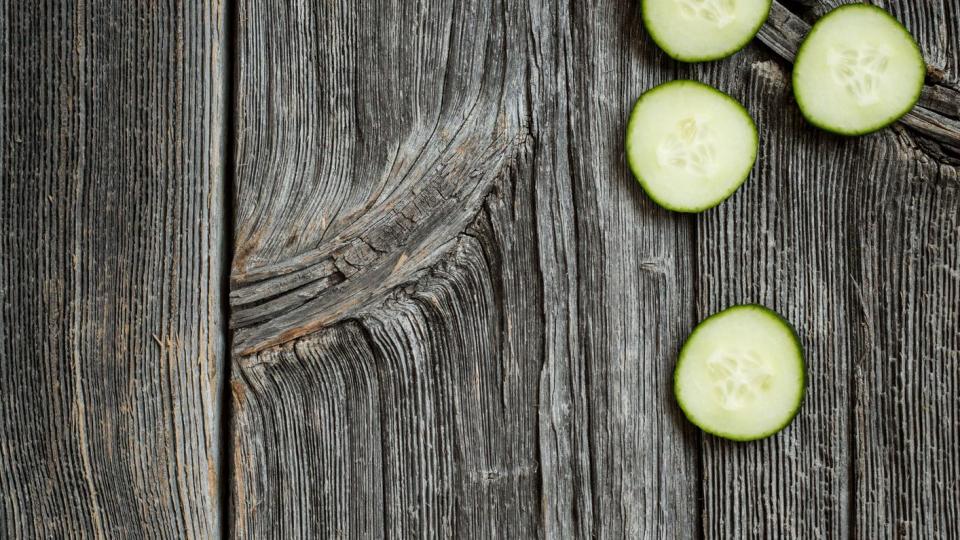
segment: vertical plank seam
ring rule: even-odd
[[[224,68],[222,72],[222,107],[223,139],[221,143],[224,153],[221,189],[221,224],[222,230],[220,251],[221,267],[221,283],[220,306],[222,341],[224,345],[224,357],[220,371],[219,400],[220,406],[219,467],[217,513],[219,521],[219,533],[221,538],[230,538],[232,531],[230,506],[232,502],[233,447],[232,443],[233,429],[232,354],[232,333],[230,325],[230,279],[235,246],[235,214],[237,155],[237,125],[235,112],[237,108],[236,81],[237,73],[237,35],[238,13],[230,0],[223,2],[222,12],[224,33],[222,39]]]

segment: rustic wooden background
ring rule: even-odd
[[[931,69],[921,105],[902,124],[852,140],[820,132],[804,123],[790,94],[790,60],[808,24],[838,2],[811,0],[776,3],[761,37],[731,59],[696,66],[676,63],[659,51],[642,29],[638,2],[519,0],[0,1],[0,537],[307,537],[950,538],[960,531],[960,0],[879,0],[916,35]],[[808,397],[795,423],[771,439],[739,445],[704,435],[684,420],[671,395],[676,350],[697,320],[730,304],[756,301],[782,312],[797,328],[808,353]],[[759,161],[745,187],[718,208],[696,216],[665,212],[647,200],[625,166],[622,141],[627,113],[641,91],[673,78],[701,79],[745,103],[761,129]]]

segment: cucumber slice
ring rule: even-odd
[[[793,72],[794,95],[805,118],[814,125],[828,131],[844,135],[861,135],[883,128],[906,114],[918,100],[923,85],[926,68],[919,46],[906,29],[894,18],[881,8],[864,4],[850,4],[836,8],[817,21],[799,48]]]
[[[642,94],[633,109],[627,128],[626,153],[630,168],[649,197],[665,208],[680,212],[698,212],[716,206],[731,195],[746,179],[756,159],[758,144],[757,127],[743,106],[731,97],[711,87],[695,81],[679,80],[662,84]]]
[[[745,441],[767,437],[783,429],[797,414],[804,394],[805,368],[802,349],[798,338],[790,325],[775,312],[759,305],[738,305],[712,315],[697,326],[682,347],[674,376],[674,390],[678,402],[688,419],[706,432],[732,440]]]
[[[659,47],[674,59],[686,62],[713,61],[731,55],[744,47],[756,34],[767,18],[771,5],[771,0],[643,0],[641,9],[645,27]]]

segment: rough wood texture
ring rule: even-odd
[[[240,132],[238,181],[241,260],[234,266],[234,299],[243,318],[247,294],[287,293],[286,276],[297,272],[321,282],[306,266],[321,258],[296,259],[298,242],[310,253],[329,253],[353,234],[350,219],[376,224],[412,199],[419,211],[413,224],[399,229],[362,226],[363,235],[387,240],[357,272],[331,257],[343,281],[302,297],[317,310],[293,312],[300,332],[338,317],[350,321],[293,343],[238,359],[235,380],[235,521],[240,537],[270,533],[427,535],[493,537],[660,535],[669,530],[688,538],[697,533],[697,437],[662,389],[669,384],[675,346],[692,321],[690,221],[652,206],[626,172],[621,144],[624,116],[640,88],[653,86],[671,66],[643,36],[638,12],[615,5],[576,8],[548,3],[429,2],[414,9],[406,4],[375,6],[372,20],[363,10],[322,4],[275,12],[251,1],[241,4],[241,70],[238,95],[270,127]],[[341,165],[322,165],[304,173],[270,134],[297,131],[306,151],[327,140],[319,163],[352,164],[344,173],[327,174]],[[287,206],[267,193],[294,193],[294,186],[308,186],[297,197],[308,202],[342,193],[356,200],[322,221],[310,207]],[[323,96],[330,109],[301,106],[296,93],[271,90],[262,70],[279,64],[286,57],[284,85]],[[450,185],[451,209],[418,204],[409,191],[438,181]],[[341,81],[315,75],[312,56],[340,60],[329,68]],[[290,208],[284,219],[264,231],[255,225],[281,206]],[[237,319],[239,354],[259,348]],[[321,120],[325,116],[344,120],[347,138]],[[269,176],[250,172],[268,163],[284,165]],[[313,56],[296,51],[297,43],[318,43]],[[447,150],[443,132],[467,141]],[[489,163],[474,175],[466,165],[481,159]],[[492,144],[502,156],[487,159],[482,152]],[[336,310],[323,306],[325,296],[335,300]],[[421,222],[429,225],[425,235],[414,232]],[[361,499],[357,508],[341,501]]]
[[[1,1],[0,14],[0,372],[0,538],[148,537],[210,538],[219,534],[219,373],[224,357],[220,304],[222,211],[222,8],[218,2],[165,3]]]
[[[859,139],[835,138],[805,125],[790,96],[788,67],[757,43],[730,60],[696,66],[673,64],[645,36],[635,2],[436,2],[366,6],[296,4],[282,10],[249,0],[241,3],[239,96],[246,125],[239,133],[239,235],[231,298],[236,310],[233,522],[239,535],[542,537],[940,537],[955,533],[956,509],[950,501],[958,486],[958,325],[954,308],[960,301],[958,172],[949,165],[955,111],[956,35],[948,31],[955,6],[889,6],[918,36],[933,69],[917,118],[947,129],[948,141],[914,122],[919,137],[897,128]],[[736,445],[698,434],[681,418],[669,392],[675,352],[696,319],[743,300],[774,306],[795,323],[810,355],[807,403],[793,426],[771,440]],[[623,163],[622,136],[626,114],[640,91],[677,76],[704,80],[744,101],[761,126],[761,154],[752,180],[727,203],[698,217],[664,213],[643,196]],[[761,39],[785,59],[808,26],[800,17],[827,7],[811,0],[809,13],[795,15],[778,5]]]
[[[859,344],[861,349],[854,362],[853,394],[856,400],[854,442],[854,530],[862,537],[950,538],[958,535],[960,512],[955,495],[960,492],[960,290],[960,177],[956,168],[944,167],[893,144],[872,150],[867,171],[855,184],[853,222],[863,223],[853,241],[863,248],[854,252],[859,267],[852,284],[862,315]]]
[[[295,10],[279,4],[248,2],[240,3],[238,108],[239,112],[237,254],[234,264],[232,302],[235,349],[243,355],[285,341],[346,318],[431,264],[475,215],[494,179],[524,142],[521,75],[525,55],[510,55],[505,35],[517,36],[520,29],[508,29],[493,6],[460,3],[396,7],[374,5],[297,5]]]
[[[937,163],[905,132],[894,128],[868,137],[852,139],[826,135],[805,124],[796,108],[790,106],[789,70],[773,61],[756,59],[746,50],[741,59],[744,82],[723,85],[728,66],[709,79],[750,105],[760,127],[761,153],[753,179],[724,205],[703,215],[697,224],[698,318],[734,303],[757,302],[776,308],[794,323],[806,348],[809,385],[805,404],[793,426],[772,439],[744,446],[706,437],[703,451],[704,523],[708,538],[770,537],[945,538],[957,534],[955,495],[960,482],[958,439],[960,404],[955,392],[960,370],[960,327],[956,307],[960,301],[960,246],[953,240],[960,232],[960,179],[955,167]]]
[[[796,108],[783,106],[790,96],[788,72],[774,62],[744,53],[743,80],[726,86],[733,94],[750,105],[760,129],[761,153],[755,173],[746,186],[722,206],[703,215],[697,224],[698,319],[734,303],[761,303],[778,311],[794,324],[804,346],[808,372],[808,392],[799,416],[790,427],[775,437],[755,443],[737,444],[706,436],[703,448],[703,516],[707,538],[842,538],[850,536],[849,515],[852,416],[851,373],[858,349],[859,304],[852,300],[849,283],[854,267],[847,254],[859,248],[848,208],[857,201],[848,195],[866,173],[860,169],[871,145],[856,141],[845,144],[839,138],[829,141],[804,122]]]
[[[805,124],[790,96],[789,61],[808,25],[837,2],[801,0],[776,5],[758,41],[731,59],[699,65],[673,63],[645,35],[637,1],[425,0],[237,2],[232,103],[226,99],[224,9],[220,3],[0,2],[0,442],[0,537],[298,537],[952,538],[958,535],[960,476],[960,184],[956,138],[960,109],[960,4],[951,0],[883,2],[918,37],[930,67],[921,105],[900,125],[860,139],[833,137]],[[795,324],[808,354],[808,399],[794,424],[769,440],[738,445],[703,435],[682,418],[671,394],[676,351],[696,320],[733,303],[750,301],[776,308]],[[742,100],[761,126],[761,151],[752,179],[721,207],[693,217],[665,212],[647,200],[625,166],[622,141],[627,113],[640,92],[675,77],[706,81]],[[236,251],[229,279],[234,337],[229,397],[220,395],[224,373],[220,288],[226,251]],[[223,213],[235,216],[236,250],[224,244]],[[230,400],[230,433],[220,433],[222,396]],[[238,154],[224,175],[224,135]],[[222,455],[229,478],[218,478]]]

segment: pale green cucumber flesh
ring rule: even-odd
[[[695,81],[679,80],[662,84],[642,94],[633,109],[627,126],[626,153],[629,166],[643,189],[654,202],[667,209],[680,212],[699,212],[716,206],[738,189],[749,175],[757,156],[758,138],[755,124],[743,106],[731,97],[711,87]]]
[[[674,59],[687,62],[709,61],[726,57],[743,48],[756,34],[768,16],[772,0],[643,0],[641,9],[645,27],[658,46]]]
[[[792,76],[795,98],[805,118],[819,128],[843,135],[861,135],[878,130],[899,119],[911,109],[919,98],[923,86],[926,68],[919,46],[903,25],[881,8],[864,4],[848,4],[833,10],[817,21],[799,48]]]
[[[688,419],[706,432],[728,439],[746,441],[768,437],[786,427],[797,414],[803,399],[806,375],[802,348],[795,332],[789,324],[775,312],[760,305],[737,305],[710,316],[697,326],[682,347],[674,374],[674,388],[676,399]]]

